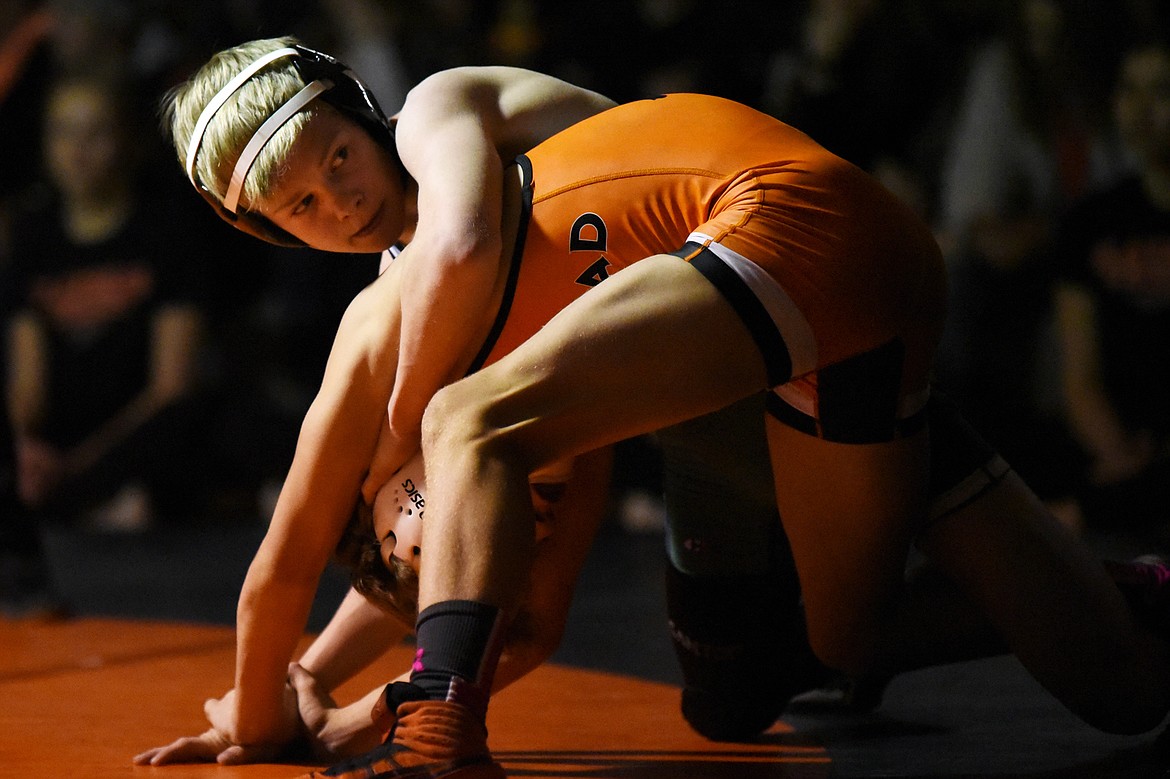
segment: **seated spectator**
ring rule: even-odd
[[[201,322],[195,281],[202,267],[179,211],[168,207],[165,191],[148,185],[139,177],[142,128],[134,122],[136,104],[124,88],[128,79],[95,75],[64,77],[48,90],[44,127],[46,193],[14,218],[11,277],[14,311],[8,322],[9,372],[8,409],[17,447],[19,497],[37,511],[68,518],[104,504],[100,525],[113,529],[138,529],[149,523],[154,510],[179,513],[189,505],[200,447],[193,438]]]
[[[1075,462],[1075,446],[1062,434],[1056,397],[1057,371],[1048,358],[1053,352],[1049,327],[1053,274],[1049,260],[1056,221],[1075,199],[1115,178],[1119,167],[1097,106],[1108,104],[1095,88],[1083,41],[1094,35],[1088,19],[1074,13],[1075,6],[1050,0],[1028,0],[1006,5],[1002,29],[976,50],[950,140],[941,184],[939,217],[951,288],[947,326],[939,352],[937,383],[1052,507],[1073,513],[1072,484],[1066,477]]]
[[[1063,383],[1067,421],[1087,460],[1086,488],[1081,503],[1087,523],[1109,527],[1156,529],[1163,542],[1170,541],[1170,530],[1165,521],[1165,507],[1170,497],[1170,363],[1163,354],[1170,337],[1170,41],[1163,40],[1132,47],[1123,59],[1114,101],[1114,118],[1120,135],[1136,162],[1136,171],[1115,185],[1087,197],[1070,212],[1060,233],[1059,254],[1064,272],[1056,296],[1063,366]]]

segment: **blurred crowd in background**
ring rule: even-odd
[[[274,248],[232,231],[191,192],[158,121],[159,98],[218,50],[249,39],[292,34],[354,67],[391,114],[412,85],[437,70],[463,65],[506,64],[548,72],[624,101],[671,91],[701,91],[737,99],[795,125],[837,153],[878,176],[934,226],[951,271],[951,324],[939,354],[938,383],[1072,528],[1122,528],[1170,543],[1170,27],[1167,4],[1156,0],[548,0],[0,0],[0,318],[4,326],[4,422],[0,429],[0,526],[22,511],[35,522],[67,521],[105,532],[142,530],[155,524],[266,516],[292,457],[299,423],[317,388],[337,321],[348,300],[377,273],[377,258]],[[660,519],[654,445],[648,438],[622,447],[614,503],[627,528],[653,528]]]

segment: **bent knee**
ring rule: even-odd
[[[494,402],[490,394],[473,385],[458,382],[442,389],[432,398],[422,418],[421,442],[428,464],[448,463],[455,460],[487,462],[505,462],[527,472],[533,470],[536,459],[520,432],[524,429],[519,420],[508,418],[507,411]]]
[[[421,422],[421,434],[424,450],[431,451],[441,448],[456,446],[466,446],[489,437],[491,430],[486,421],[487,406],[482,394],[468,391],[457,382],[439,390],[428,403]]]

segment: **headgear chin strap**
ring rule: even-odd
[[[256,59],[221,88],[205,107],[197,121],[188,145],[186,167],[188,178],[196,189],[224,220],[241,230],[273,244],[292,247],[305,247],[305,243],[260,214],[238,208],[239,197],[249,171],[266,144],[287,121],[318,97],[355,120],[382,145],[395,153],[393,132],[387,119],[371,92],[349,68],[330,56],[295,44],[269,52]],[[255,132],[237,159],[223,203],[200,181],[195,171],[196,159],[208,126],[216,114],[230,98],[252,78],[272,63],[285,58],[292,58],[292,63],[306,85],[277,109]]]

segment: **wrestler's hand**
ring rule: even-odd
[[[212,726],[200,735],[180,738],[167,745],[151,749],[133,757],[134,764],[158,766],[177,763],[214,762],[224,765],[234,765],[250,763],[271,762],[279,757],[299,731],[299,716],[296,712],[296,698],[291,686],[286,686],[284,704],[285,720],[289,723],[286,729],[291,734],[286,741],[251,745],[234,744],[226,734],[234,725],[234,689],[219,699],[210,699],[204,703],[204,712]]]
[[[252,745],[235,745],[225,734],[234,724],[234,689],[220,699],[210,699],[204,703],[204,712],[213,726],[198,736],[180,738],[169,744],[148,750],[134,757],[133,764],[158,766],[175,763],[214,762],[225,765],[264,762],[270,762],[278,757],[299,730],[299,719],[295,706],[295,694],[290,687],[286,687],[285,704],[285,719],[289,721],[288,729],[292,734],[285,743],[271,743]]]
[[[367,701],[359,701],[346,707],[339,708],[334,700],[318,683],[315,677],[297,663],[289,666],[289,679],[296,692],[300,715],[311,747],[315,756],[321,759],[335,759],[355,756],[366,752],[380,744],[393,721],[374,717]]]
[[[214,728],[210,728],[202,734],[198,736],[180,738],[167,745],[150,749],[133,757],[134,765],[147,765],[158,766],[176,763],[217,762],[219,756],[235,746],[224,736]]]
[[[215,762],[224,765],[274,762],[284,750],[285,746],[268,744],[243,746],[234,744],[214,727],[197,736],[179,738],[170,744],[148,750],[134,757],[133,764],[158,766],[181,763]]]

